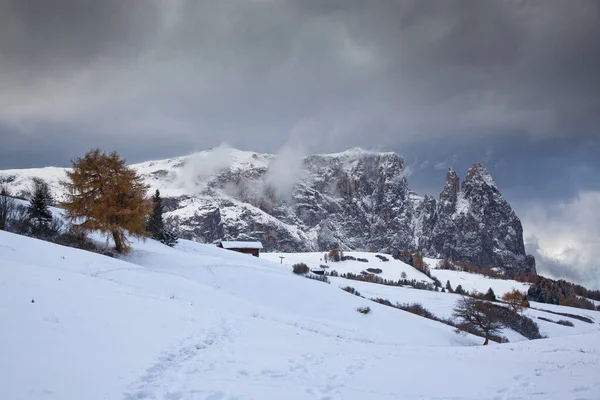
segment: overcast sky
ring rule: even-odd
[[[412,173],[408,180],[417,191],[437,195],[443,186],[444,170],[452,165],[463,177],[469,164],[480,161],[487,166],[524,223],[527,247],[537,257],[539,271],[600,286],[600,0],[471,0],[355,1],[351,0],[245,1],[113,0],[1,0],[0,5],[0,169],[51,165],[68,166],[69,160],[93,147],[118,151],[132,162],[180,155],[226,143],[237,148],[274,153],[287,146],[301,146],[303,153],[337,151],[356,146],[402,153]]]

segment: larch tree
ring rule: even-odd
[[[515,289],[514,288],[511,292],[507,292],[502,296],[502,300],[508,304],[508,306],[516,312],[520,312],[524,310],[523,309],[528,307],[529,305],[526,295]]]
[[[84,157],[75,159],[72,163],[72,170],[67,172],[67,179],[61,183],[66,190],[65,200],[62,204],[66,212],[66,217],[74,226],[89,231],[96,230],[112,238],[115,244],[115,248],[118,253],[126,253],[129,249],[126,238],[126,233],[134,237],[143,237],[147,236],[146,227],[146,218],[149,212],[150,205],[145,196],[147,188],[135,171],[127,166],[122,158],[115,152],[109,154],[102,152],[99,148],[87,152]]]
[[[466,297],[462,297],[458,302],[453,312],[453,317],[461,321],[458,326],[459,330],[462,326],[466,331],[475,331],[481,333],[485,339],[483,345],[487,345],[491,336],[499,332],[505,326],[502,321],[502,317],[495,306],[488,302]]]

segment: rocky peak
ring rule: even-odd
[[[477,184],[484,185],[497,189],[496,183],[486,168],[480,163],[476,163],[468,169],[465,181],[464,180],[463,185],[473,185]]]
[[[452,169],[448,171],[444,188],[440,195],[440,202],[437,208],[437,216],[427,251],[439,257],[471,262],[481,265],[501,268],[510,273],[520,272],[535,273],[535,262],[526,257],[523,240],[523,229],[520,221],[508,203],[502,196],[489,172],[482,164],[474,164],[469,169],[460,189],[458,177]]]
[[[449,202],[455,204],[457,200],[458,195],[460,188],[460,180],[457,173],[451,168],[449,168],[446,174],[446,179],[444,187],[440,195],[440,202]]]

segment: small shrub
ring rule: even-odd
[[[360,292],[355,289],[355,288],[348,286],[344,287],[343,286],[342,290],[360,297],[361,296]]]
[[[325,269],[328,269],[329,267],[328,265],[322,264],[318,267]]]
[[[340,260],[340,251],[336,249],[329,251],[329,260],[333,262],[339,262]]]
[[[574,325],[571,321],[565,320],[560,320],[556,322],[557,324],[570,327],[573,327]]]
[[[381,261],[386,262],[390,260],[386,257],[382,255],[376,255],[375,257],[379,258]]]
[[[394,306],[389,300],[381,298],[372,298],[371,300],[380,304],[386,305],[387,306],[394,307]]]
[[[446,259],[443,259],[439,261],[437,267],[438,269],[447,270],[456,270],[456,268],[450,261]]]
[[[376,268],[367,268],[367,271],[375,274],[379,274],[382,273],[382,269]]]
[[[359,307],[356,309],[359,313],[364,314],[369,314],[371,310],[370,307],[366,306],[367,307]]]
[[[321,275],[305,275],[306,278],[313,280],[319,281],[325,283],[330,284],[330,282],[327,276]]]
[[[292,266],[293,270],[293,273],[300,275],[304,275],[309,273],[309,267],[304,263],[297,263]]]
[[[406,303],[404,304],[397,304],[397,308],[401,309],[408,312],[433,320],[438,320],[433,313],[426,309],[422,304],[418,303],[414,303],[410,304]]]
[[[364,258],[358,258],[355,260],[360,262],[364,262],[368,263],[369,262],[368,259]]]
[[[567,317],[579,320],[587,323],[592,324],[594,323],[592,319],[578,315],[567,313],[556,312],[544,309],[532,308],[534,309],[545,312],[553,314]]]
[[[548,322],[570,327],[573,327],[574,325],[573,323],[567,320],[563,320],[555,321],[548,318],[542,317],[538,317],[538,319]]]
[[[357,260],[356,257],[350,256],[342,256],[341,259],[341,261],[347,261],[352,260],[350,261],[355,261]]]

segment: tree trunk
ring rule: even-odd
[[[120,254],[123,253],[123,245],[122,236],[118,230],[113,230],[112,233],[113,239],[115,243],[115,247],[116,251]]]
[[[489,336],[487,332],[485,334],[485,340],[483,345],[488,345],[489,341]]]

